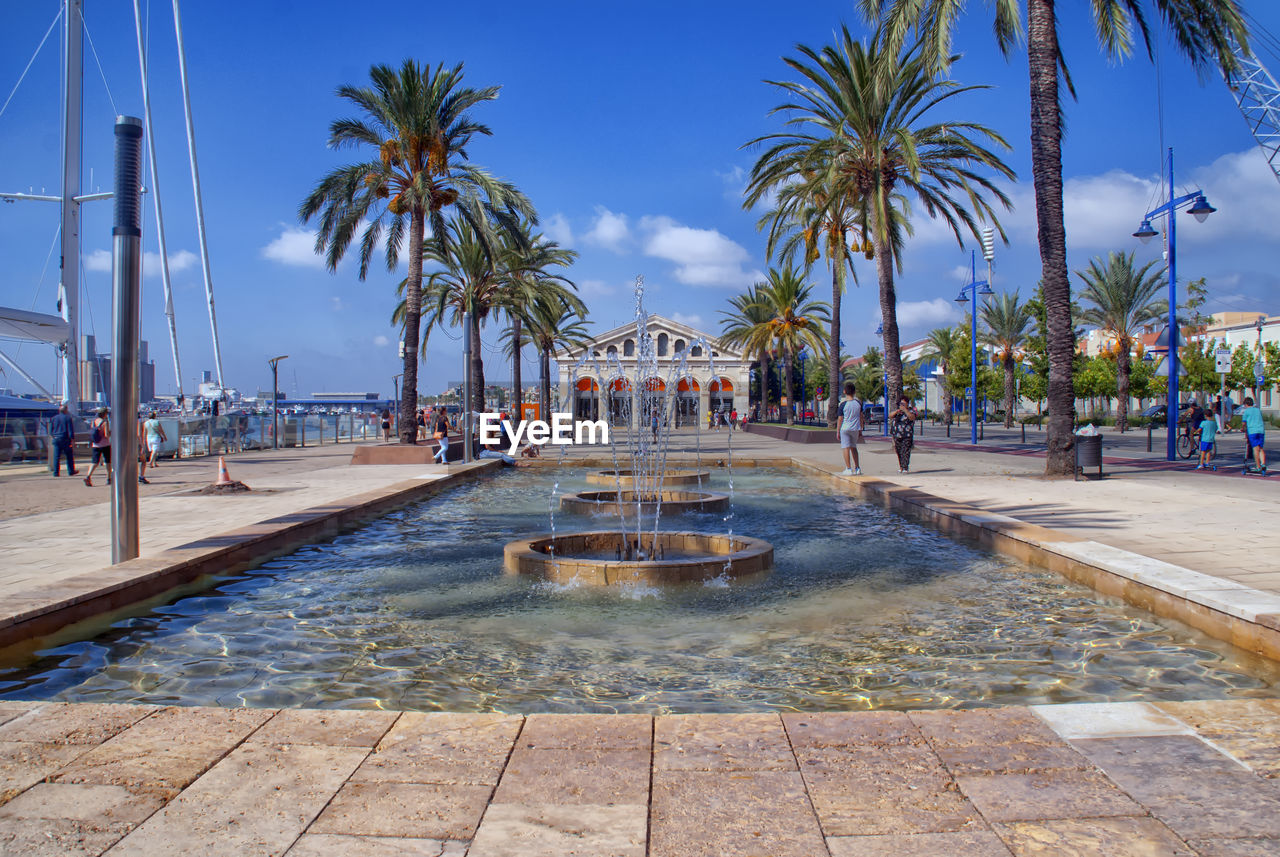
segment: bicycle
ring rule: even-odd
[[[1177,455],[1183,459],[1189,459],[1194,455],[1198,453],[1198,443],[1193,440],[1189,433],[1185,432],[1179,434],[1177,442]]]

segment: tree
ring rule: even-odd
[[[973,121],[932,122],[932,115],[954,97],[986,87],[964,86],[936,74],[920,45],[903,51],[901,41],[891,42],[878,31],[865,46],[844,27],[837,45],[817,50],[801,45],[796,48],[802,57],[783,59],[802,81],[770,81],[790,98],[771,112],[788,115],[788,131],[762,136],[747,145],[769,144],[752,169],[747,205],[776,189],[807,200],[810,223],[821,223],[853,205],[860,209],[876,264],[891,398],[901,394],[902,375],[894,269],[901,271],[903,234],[908,230],[907,199],[918,201],[930,217],[941,218],[962,245],[962,230],[979,237],[974,215],[1002,230],[987,195],[1009,208],[1009,199],[983,172],[1011,179],[1014,173],[990,147],[1007,150],[1010,146],[994,131]]]
[[[528,310],[539,297],[549,295],[559,299],[581,318],[586,319],[586,307],[572,291],[576,286],[567,278],[552,272],[552,268],[568,267],[577,259],[578,253],[540,235],[527,234],[526,241],[509,249],[512,256],[506,287],[501,301],[503,309],[510,321],[510,335],[514,405],[513,410],[516,420],[520,418],[523,400],[521,349],[523,339],[521,332]],[[527,233],[531,233],[532,225],[526,222],[521,229]]]
[[[760,370],[760,383],[761,419],[767,419],[769,399],[769,355],[774,346],[771,329],[769,325],[772,314],[762,293],[765,286],[758,283],[749,288],[746,292],[730,299],[731,310],[720,311],[722,332],[720,340],[724,348],[740,348],[747,353],[756,355]]]
[[[983,337],[985,343],[995,349],[995,359],[999,360],[1004,371],[1003,396],[1003,405],[1005,412],[1004,428],[1011,428],[1013,424],[1013,414],[1016,389],[1016,365],[1028,336],[1028,329],[1033,320],[1032,307],[1026,303],[1020,303],[1018,292],[1006,293],[986,300],[981,311],[982,322],[988,328]]]
[[[522,344],[513,340],[517,336],[523,339],[523,344],[530,344],[539,353],[540,389],[540,417],[547,421],[551,412],[550,367],[552,353],[559,348],[585,348],[590,345],[591,339],[582,316],[575,309],[564,302],[556,295],[543,293],[536,296],[523,313],[524,322],[521,328],[508,328],[503,335],[504,342],[510,349]]]
[[[479,103],[497,98],[499,87],[493,86],[477,90],[462,86],[462,63],[451,68],[423,66],[406,59],[398,73],[388,65],[374,65],[370,71],[371,87],[340,86],[336,94],[357,107],[364,117],[337,119],[330,126],[329,148],[370,146],[378,149],[376,159],[342,166],[325,175],[302,203],[298,215],[304,224],[319,214],[315,251],[324,254],[329,271],[334,272],[361,228],[359,278],[363,281],[385,229],[385,261],[388,272],[396,269],[403,243],[407,240],[409,255],[405,291],[403,389],[414,393],[403,395],[400,418],[401,442],[415,444],[423,247],[428,224],[434,236],[444,234],[444,210],[451,208],[474,225],[485,218],[511,229],[521,214],[533,217],[533,208],[518,190],[468,162],[465,148],[475,135],[491,135],[489,128],[472,120],[468,112]]]
[[[945,424],[949,426],[953,422],[952,409],[952,397],[951,386],[945,382],[945,377],[953,360],[957,344],[962,334],[955,328],[936,328],[928,333],[926,349],[922,354],[922,359],[936,364],[943,374],[944,382],[939,385],[942,392],[942,408]]]
[[[1132,367],[1132,352],[1142,325],[1167,313],[1167,301],[1157,297],[1165,283],[1163,266],[1153,272],[1157,263],[1153,261],[1135,269],[1133,252],[1129,254],[1110,252],[1104,263],[1101,258],[1092,259],[1088,271],[1075,271],[1085,286],[1080,298],[1086,305],[1078,317],[1083,323],[1094,325],[1110,338],[1116,363],[1118,400],[1116,425],[1118,432],[1126,431]]]
[[[829,305],[811,299],[812,286],[805,281],[801,272],[791,265],[780,268],[770,268],[767,281],[757,290],[761,305],[768,310],[767,330],[781,357],[787,402],[785,410],[787,425],[794,422],[793,362],[796,354],[807,345],[816,354],[826,356],[826,325],[829,321]]]
[[[1058,86],[1065,81],[1068,92],[1075,94],[1059,47],[1055,0],[1027,0],[1027,45],[1031,102],[1031,151],[1043,285],[1048,325],[1047,349],[1050,365],[1048,392],[1050,417],[1047,435],[1046,476],[1074,477],[1072,360],[1075,350],[1065,238],[1061,144],[1063,112]],[[1179,49],[1201,72],[1215,59],[1224,73],[1235,70],[1236,64],[1231,48],[1233,39],[1248,51],[1246,27],[1236,0],[1151,0]],[[857,0],[864,13],[884,27],[890,45],[903,45],[912,29],[928,45],[934,68],[946,68],[952,61],[951,35],[968,4],[947,0]],[[1111,58],[1125,58],[1132,50],[1135,23],[1151,53],[1150,35],[1141,0],[1095,0],[1089,5],[1102,47]],[[1001,0],[987,5],[995,10],[994,32],[998,46],[1007,58],[1022,38],[1022,12],[1020,0]]]

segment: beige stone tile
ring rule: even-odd
[[[1010,857],[1010,852],[995,834],[985,829],[970,832],[828,837],[827,842],[831,857],[940,857]]]
[[[300,837],[296,843],[286,852],[285,857],[466,857],[467,842],[416,838],[358,836],[307,833]]]
[[[1112,776],[1117,782],[1168,826],[1185,839],[1227,838],[1246,834],[1265,837],[1280,837],[1280,784],[1245,771],[1226,773],[1190,770],[1172,772],[1162,777],[1143,778],[1134,773],[1122,773]]]
[[[627,750],[529,749],[521,745],[512,753],[493,799],[495,803],[529,805],[533,804],[592,805],[647,804],[650,774],[650,753],[645,749]]]
[[[520,746],[537,749],[639,749],[648,750],[652,747],[653,718],[648,715],[630,714],[532,714],[527,717],[518,741]]]
[[[1015,857],[1041,857],[1045,855],[1083,857],[1195,857],[1195,853],[1177,836],[1157,820],[1149,817],[1066,819],[996,825],[997,832],[1009,846]]]
[[[1017,744],[1028,743],[1055,744],[1060,742],[1059,736],[1027,708],[1013,707],[954,711],[910,711],[910,718],[934,747],[983,747],[995,744]]]
[[[993,773],[1031,773],[1057,770],[1086,769],[1092,767],[1087,759],[1064,741],[1051,744],[1024,742],[1023,743],[957,746],[942,745],[935,747],[935,751],[946,768],[954,775]]]
[[[0,742],[0,804],[29,787],[50,777],[80,756],[90,751],[93,745],[14,742]]]
[[[382,711],[347,710],[287,709],[278,712],[261,728],[254,733],[252,740],[259,743],[300,744],[374,748],[401,715],[397,712]]]
[[[966,830],[981,822],[976,810],[957,788],[954,781],[929,748],[903,745],[879,748],[800,748],[797,754],[812,803],[827,836],[908,834]]]
[[[682,715],[662,716],[655,718],[653,766],[655,770],[692,770],[715,771],[742,770],[796,770],[796,763],[780,718],[773,714],[736,714],[732,715]]]
[[[55,781],[66,783],[93,783],[122,786],[136,793],[155,793],[169,799],[218,761],[272,716],[270,710],[197,708],[167,708],[147,717],[81,756],[58,773]]]
[[[1192,731],[1188,725],[1149,704],[1140,702],[1122,702],[1118,703],[1086,703],[1034,706],[1033,711],[1042,718],[1064,739],[1077,739],[1186,734]]]
[[[1266,777],[1280,777],[1280,700],[1217,700],[1217,701],[1157,703],[1158,707],[1192,726],[1198,734],[1214,743],[1256,772]]]
[[[906,713],[889,711],[862,712],[786,713],[781,716],[791,743],[795,747],[832,747],[851,746],[924,745],[924,739],[919,729]]]
[[[356,772],[352,779],[363,781],[455,784],[496,785],[522,724],[521,718],[507,715],[469,714],[406,713],[400,717],[372,754]]]
[[[956,778],[961,790],[989,822],[1138,815],[1145,814],[1144,810],[1099,772],[1073,770],[1031,774],[1005,774],[960,776]]]
[[[117,842],[131,829],[132,825],[124,822],[111,823],[78,821],[67,819],[0,819],[0,855],[19,857],[97,857]]]
[[[1195,735],[1173,735],[1125,738],[1084,739],[1072,742],[1081,753],[1118,783],[1132,783],[1136,785],[1162,778],[1181,777],[1192,771],[1202,774],[1210,773],[1243,774],[1247,770],[1237,761],[1227,756]]]
[[[280,854],[293,843],[325,806],[368,752],[364,749],[298,745],[285,748],[245,743],[198,779],[181,794],[116,845],[110,857],[153,857],[157,854],[191,853],[208,857]]]
[[[645,857],[648,808],[644,805],[580,805],[568,806],[557,804],[518,805],[495,803],[488,808],[468,852],[468,857]]]
[[[1280,839],[1272,838],[1220,838],[1218,839],[1192,839],[1187,842],[1200,857],[1280,857]]]
[[[391,836],[438,839],[469,839],[474,835],[490,795],[490,789],[484,786],[401,783],[367,783],[353,782],[344,786],[311,827],[310,832],[356,835]]]
[[[806,799],[804,784],[798,771],[746,771],[737,773],[655,770],[650,815],[650,857],[723,857],[727,855],[757,855],[771,857],[810,857],[822,853],[825,847],[818,821]]]
[[[21,716],[0,725],[0,741],[16,741],[63,744],[98,744],[129,727],[136,722],[160,709],[155,706],[134,705],[52,703],[28,711]]]
[[[0,808],[0,818],[10,820],[51,819],[65,819],[70,821],[138,824],[163,804],[162,800],[152,797],[138,796],[119,786],[48,783],[39,783],[16,797]]]

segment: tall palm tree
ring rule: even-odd
[[[988,345],[993,347],[1004,371],[1004,391],[1003,404],[1005,411],[1004,428],[1012,428],[1016,386],[1015,382],[1016,362],[1027,341],[1034,318],[1032,305],[1019,301],[1019,295],[1016,291],[1011,294],[1007,292],[986,300],[981,310],[981,317],[986,330],[982,337]]]
[[[794,424],[793,406],[794,400],[792,369],[795,356],[806,346],[811,347],[816,355],[826,356],[826,326],[831,318],[828,304],[811,299],[812,285],[806,283],[803,274],[792,265],[781,268],[771,268],[766,282],[760,285],[758,292],[760,303],[769,313],[766,328],[782,359],[785,390],[788,405],[785,411],[787,424]]]
[[[1078,314],[1082,322],[1096,326],[1110,336],[1115,348],[1117,367],[1117,430],[1126,432],[1133,344],[1142,324],[1162,317],[1167,311],[1167,300],[1156,298],[1167,282],[1163,265],[1153,272],[1158,262],[1152,261],[1137,269],[1134,265],[1134,254],[1110,252],[1104,264],[1101,258],[1092,259],[1088,271],[1075,271],[1085,286],[1079,298],[1088,305]]]
[[[757,138],[751,143],[770,144],[753,167],[748,199],[791,182],[824,183],[828,210],[855,200],[864,209],[876,265],[891,399],[901,395],[902,373],[894,271],[903,269],[902,233],[909,229],[905,208],[909,200],[918,201],[929,216],[940,218],[963,244],[962,231],[979,238],[977,219],[992,223],[1004,235],[988,196],[1008,209],[1011,204],[1006,194],[995,186],[989,173],[1012,180],[1014,174],[994,150],[1011,148],[996,131],[971,121],[933,121],[938,108],[957,96],[986,87],[965,86],[938,76],[920,46],[902,50],[900,43],[890,44],[878,31],[865,46],[844,27],[838,44],[818,51],[798,45],[802,58],[783,60],[802,78],[801,82],[772,82],[791,98],[772,112],[788,114],[790,130]]]
[[[943,382],[939,385],[942,393],[942,408],[944,415],[944,424],[949,426],[953,423],[952,396],[949,385],[945,382],[945,377],[959,346],[961,335],[954,327],[933,329],[927,336],[927,346],[921,356],[923,360],[936,363],[943,374]]]
[[[1032,167],[1048,337],[1049,366],[1046,476],[1074,476],[1072,360],[1075,346],[1071,313],[1064,219],[1061,145],[1063,113],[1058,83],[1065,81],[1069,93],[1075,95],[1059,48],[1056,0],[1027,0],[1027,50],[1030,79]],[[1233,39],[1247,51],[1247,29],[1237,0],[1150,0],[1180,49],[1200,72],[1215,62],[1225,74],[1236,69],[1231,47]],[[904,44],[910,30],[918,29],[921,41],[930,46],[934,68],[946,67],[952,59],[951,35],[966,4],[948,0],[857,0],[864,13],[882,23],[892,44]],[[1122,59],[1132,52],[1135,23],[1151,55],[1151,45],[1144,0],[1094,0],[1089,5],[1102,48],[1112,59]],[[1006,58],[1023,38],[1020,0],[1002,0],[987,4],[995,9],[995,37]]]
[[[731,310],[720,310],[722,332],[720,341],[725,348],[741,348],[745,353],[756,355],[760,368],[760,387],[761,419],[768,413],[768,389],[769,355],[774,346],[769,321],[773,315],[765,304],[761,291],[764,284],[755,284],[744,293],[730,299]]]
[[[777,195],[777,207],[761,217],[756,227],[768,230],[767,255],[791,261],[799,251],[807,271],[821,255],[826,260],[832,276],[831,320],[828,345],[828,378],[840,378],[841,310],[847,275],[856,279],[852,251],[862,250],[869,259],[873,254],[866,228],[866,210],[860,199],[852,197],[827,181],[832,171],[814,169],[814,165],[794,162],[788,157],[775,158],[747,190],[744,208],[753,208],[767,191]],[[826,421],[834,426],[839,410],[839,397],[834,391],[828,397]]]
[[[557,296],[549,294],[539,294],[526,308],[523,315],[523,327],[518,331],[510,327],[503,335],[503,340],[509,349],[519,344],[514,340],[517,335],[527,344],[531,345],[539,354],[541,418],[549,421],[551,396],[550,391],[550,365],[552,354],[557,348],[587,348],[592,341],[585,324],[585,316],[561,301]]]
[[[336,95],[354,105],[364,116],[334,120],[330,127],[329,148],[376,147],[376,158],[339,167],[325,175],[301,204],[298,215],[304,224],[319,215],[315,250],[324,254],[330,272],[334,272],[361,228],[359,278],[363,280],[385,229],[385,261],[388,272],[397,267],[403,243],[407,240],[409,255],[405,293],[403,390],[400,419],[402,443],[415,443],[423,249],[427,225],[436,236],[444,233],[444,211],[451,208],[469,222],[490,219],[504,228],[512,229],[521,214],[532,218],[534,209],[520,191],[467,161],[466,147],[474,135],[489,135],[492,131],[470,118],[469,111],[478,104],[498,97],[498,86],[473,89],[462,85],[462,63],[450,68],[421,65],[406,59],[399,71],[382,64],[370,68],[370,87],[340,86]]]
[[[521,353],[523,340],[521,333],[527,312],[539,295],[554,294],[566,307],[582,318],[586,316],[586,307],[572,290],[577,287],[564,276],[554,273],[552,269],[569,267],[577,258],[578,253],[540,235],[528,234],[524,247],[510,247],[507,263],[507,283],[502,299],[502,308],[510,322],[511,333],[508,338],[511,348],[514,415],[519,420],[523,398]],[[526,222],[522,228],[531,233],[531,225]]]

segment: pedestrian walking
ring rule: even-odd
[[[92,477],[100,462],[105,461],[107,468],[107,484],[111,485],[111,451],[110,428],[107,408],[103,407],[96,410],[96,415],[90,425],[90,442],[92,457],[90,469],[83,482],[89,487],[93,487]]]
[[[1244,408],[1240,413],[1248,443],[1252,450],[1256,469],[1263,475],[1267,473],[1265,447],[1265,424],[1260,409],[1255,406],[1254,400],[1250,396],[1243,399]]]
[[[167,436],[159,419],[156,412],[152,410],[143,425],[145,446],[149,456],[149,466],[153,468],[157,465],[157,460],[162,443],[167,441]]]
[[[1216,427],[1218,431],[1224,430],[1223,419],[1223,398],[1219,394],[1215,399],[1212,406],[1212,412],[1216,423]]]
[[[1221,428],[1224,433],[1231,433],[1232,429],[1230,424],[1235,412],[1235,405],[1229,393],[1222,399],[1222,413]]]
[[[426,440],[427,420],[426,409],[424,408],[418,411],[416,415],[417,433],[418,440]]]
[[[856,388],[853,382],[845,382],[844,387],[844,397],[837,420],[836,427],[842,450],[845,466],[842,475],[861,475],[861,471],[857,446],[862,438],[862,404],[856,397]]]
[[[383,409],[381,416],[381,430],[382,428],[384,442],[390,442],[391,436],[391,415],[389,409]]]
[[[1221,416],[1220,411],[1215,415],[1206,414],[1200,425],[1199,462],[1195,470],[1217,469],[1211,463],[1213,456],[1213,447]],[[1215,403],[1215,408],[1219,407],[1220,403]]]
[[[75,429],[74,420],[69,416],[68,407],[65,403],[59,406],[58,412],[51,421],[50,432],[55,451],[54,470],[54,477],[60,476],[61,461],[65,454],[69,476],[77,475],[74,459],[74,439]]]
[[[915,423],[919,415],[907,397],[903,396],[899,401],[898,407],[890,416],[889,428],[894,444],[899,464],[899,473],[909,473],[910,457],[914,442],[914,435]]]
[[[448,432],[450,427],[447,412],[441,407],[437,409],[433,437],[439,441],[439,448],[434,457],[435,463],[447,464],[447,454],[449,446]]]
[[[739,415],[735,406],[730,413],[730,429],[736,431],[738,426]]]

